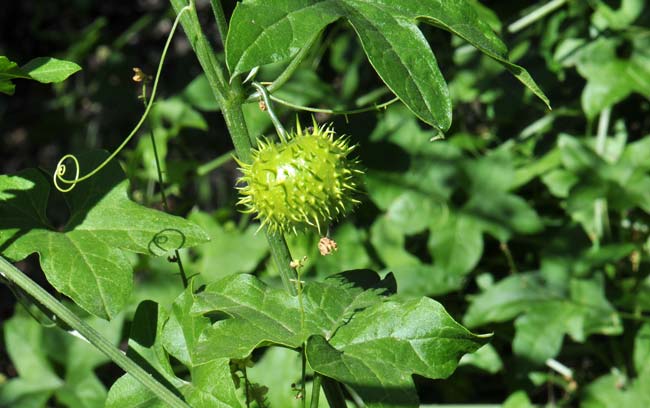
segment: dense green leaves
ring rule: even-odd
[[[4,56],[0,56],[0,92],[10,95],[14,94],[15,86],[11,80],[18,79],[31,79],[43,83],[54,83],[63,81],[73,74],[82,69],[76,63],[49,57],[42,57],[33,59],[21,67]]]
[[[404,402],[408,406],[417,405],[417,398],[410,375],[415,373],[432,378],[444,378],[452,373],[462,355],[477,349],[485,340],[471,333],[453,320],[439,303],[427,298],[406,300],[383,300],[381,295],[392,292],[395,288],[390,276],[382,281],[374,272],[361,270],[348,272],[331,277],[322,282],[308,283],[304,289],[302,306],[299,298],[291,296],[283,290],[270,288],[249,275],[239,275],[225,278],[209,286],[197,296],[193,311],[203,313],[224,313],[230,317],[219,321],[201,334],[193,360],[200,363],[226,357],[241,359],[249,355],[255,348],[266,345],[277,345],[297,349],[307,340],[307,356],[312,368],[316,371],[349,384],[359,392],[368,406],[397,406]]]
[[[419,118],[442,131],[446,131],[451,124],[451,102],[446,84],[429,45],[417,26],[417,22],[423,22],[449,31],[466,40],[483,52],[501,63],[548,105],[548,100],[526,70],[508,60],[506,47],[487,24],[481,20],[473,6],[464,0],[456,0],[443,3],[436,1],[379,1],[371,3],[357,0],[284,0],[271,5],[265,1],[251,0],[239,4],[234,12],[226,45],[226,60],[232,76],[238,75],[257,66],[285,60],[293,56],[328,24],[341,17],[346,18],[354,28],[370,62],[385,83]]]
[[[64,196],[70,211],[70,216],[65,224],[57,228],[52,225],[46,214],[50,191],[50,184],[43,174],[33,169],[26,170],[13,176],[6,175],[0,176],[0,242],[2,254],[15,261],[20,260],[35,252],[39,253],[42,268],[50,283],[59,291],[93,314],[108,319],[112,318],[126,305],[132,290],[132,268],[125,251],[156,255],[162,255],[174,249],[195,245],[207,239],[204,232],[193,224],[180,218],[145,208],[129,200],[127,193],[128,184],[117,164],[112,163],[92,178]],[[86,156],[80,160],[82,168],[91,168],[105,157],[104,153]]]
[[[127,356],[131,357],[150,372],[153,376],[171,389],[182,394],[190,406],[198,408],[242,408],[244,404],[233,382],[228,359],[216,359],[200,366],[195,366],[181,356],[188,356],[188,342],[192,330],[201,329],[201,318],[196,318],[194,323],[187,321],[191,317],[185,313],[181,317],[182,322],[178,322],[178,312],[182,310],[187,299],[191,299],[191,292],[187,291],[177,300],[173,313],[176,317],[175,323],[167,325],[171,328],[163,330],[169,316],[158,304],[150,301],[142,302],[138,307],[133,320]],[[165,407],[154,394],[128,374],[124,374],[110,389],[106,406],[108,408],[129,407],[134,406],[152,408]],[[191,383],[177,377],[171,364],[168,352],[181,358],[191,374]],[[190,328],[188,324],[195,325]]]
[[[647,36],[639,33],[628,37],[620,37],[600,38],[588,43],[581,39],[567,39],[560,50],[562,55],[568,56],[563,63],[568,66],[575,65],[579,73],[588,81],[582,93],[582,106],[587,116],[591,118],[595,116],[605,108],[610,107],[626,98],[631,92],[637,92],[647,97],[650,93],[650,70],[647,63],[650,59],[646,51],[650,45]]]
[[[581,408],[594,408],[622,406],[639,407],[643,407],[650,404],[650,370],[647,369],[647,359],[641,364],[639,364],[647,354],[648,336],[650,332],[648,324],[643,324],[636,335],[634,345],[634,356],[637,378],[627,378],[623,373],[616,371],[598,378],[587,387],[584,392],[584,398],[581,404]]]
[[[597,279],[572,279],[567,290],[545,283],[539,274],[528,273],[509,277],[488,288],[485,292],[473,299],[463,321],[470,327],[480,326],[487,323],[506,321],[516,317],[515,323],[516,333],[513,343],[514,352],[537,363],[542,363],[548,359],[554,357],[559,353],[564,335],[569,334],[575,341],[584,342],[587,336],[596,333],[612,335],[619,334],[622,330],[620,319],[616,311],[604,296],[603,292],[602,281]]]
[[[206,290],[199,294],[192,309],[193,313],[205,313],[217,311],[228,315],[233,318],[218,321],[211,329],[204,332],[195,350],[197,362],[204,362],[223,357],[238,358],[245,358],[257,347],[269,344],[275,344],[297,349],[306,340],[309,335],[317,333],[329,338],[358,310],[380,301],[380,294],[388,290],[394,290],[394,281],[391,275],[383,281],[372,271],[362,270],[333,276],[322,282],[315,282],[305,286],[304,293],[304,318],[301,312],[299,299],[278,288],[269,287],[251,275],[238,275],[226,278],[207,286]]]
[[[45,407],[48,400],[53,399],[67,406],[85,408],[103,408],[107,392],[104,386],[93,370],[109,360],[91,345],[55,327],[46,328],[21,309],[16,309],[20,311],[4,324],[4,344],[17,372],[17,376],[0,384],[0,406],[13,407]],[[118,344],[122,319],[118,318],[100,328],[103,335],[112,342]],[[95,318],[87,318],[86,321],[94,326],[102,322]]]

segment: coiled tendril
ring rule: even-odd
[[[80,182],[88,179],[97,173],[119,154],[138,131],[146,119],[152,107],[165,58],[173,36],[183,14],[194,6],[194,2],[191,0],[189,5],[182,8],[177,15],[166,42],[159,62],[150,97],[143,114],[138,122],[130,133],[117,148],[117,149],[108,156],[103,162],[94,169],[83,176],[79,178],[80,170],[79,160],[73,154],[67,154],[60,159],[53,174],[53,181],[55,188],[61,192],[69,192]],[[67,168],[65,161],[69,159],[74,164],[75,170],[75,175],[74,179],[68,179],[64,178]],[[63,188],[61,184],[67,185]]]

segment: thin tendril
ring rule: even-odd
[[[362,108],[350,110],[337,110],[321,108],[315,108],[291,103],[276,96],[270,94],[269,98],[274,101],[283,105],[290,107],[294,109],[306,111],[316,113],[321,113],[341,115],[346,115],[357,114],[371,111],[384,109],[390,105],[400,100],[398,96],[386,102],[379,104]]]
[[[191,4],[182,8],[178,14],[171,29],[162,53],[153,85],[150,99],[142,116],[139,121],[131,132],[118,147],[114,152],[109,155],[98,167],[81,177],[79,177],[80,167],[77,159],[73,154],[68,154],[62,157],[57,164],[53,177],[55,188],[62,192],[66,192],[70,191],[75,187],[77,183],[88,179],[97,173],[119,154],[120,152],[128,143],[138,131],[147,118],[153,104],[164,61],[174,33],[177,27],[181,17],[185,11],[190,10]],[[72,180],[64,178],[67,168],[64,162],[69,159],[74,163],[75,171],[75,176]],[[59,183],[69,185],[69,187],[62,188]]]
[[[265,109],[269,115],[274,126],[282,142],[287,142],[287,132],[282,125],[275,114],[273,110],[272,105],[270,98],[272,98],[265,87],[256,81],[252,82],[252,86],[256,88],[260,94],[265,105],[266,109]]]

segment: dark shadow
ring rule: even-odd
[[[143,348],[142,352],[150,350],[152,354],[157,355],[155,348],[162,347],[161,343],[162,339],[157,338],[159,331],[160,320],[159,311],[159,306],[156,302],[149,300],[144,300],[138,305],[131,324],[130,341],[136,343]],[[131,359],[151,375],[158,381],[180,398],[185,399],[182,395],[166,377],[155,368],[155,362],[151,362],[130,344],[126,354]]]
[[[382,280],[378,273],[369,269],[357,269],[355,270],[348,270],[328,277],[327,279],[339,279],[353,284],[353,286],[361,288],[365,290],[379,289],[383,289],[382,294],[387,295],[395,294],[397,289],[396,281],[393,274],[389,272]]]

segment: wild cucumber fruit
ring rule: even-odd
[[[362,173],[357,159],[348,157],[355,147],[349,145],[347,137],[335,138],[335,133],[331,125],[318,126],[314,121],[314,127],[303,129],[298,122],[296,130],[288,135],[286,139],[276,144],[265,139],[259,141],[258,148],[253,151],[253,161],[249,163],[239,163],[243,175],[238,180],[240,195],[239,204],[245,206],[244,213],[256,213],[256,219],[260,219],[262,226],[267,225],[271,231],[285,233],[290,231],[296,232],[314,227],[319,233],[332,222],[350,212],[359,201],[355,197],[359,190]]]

